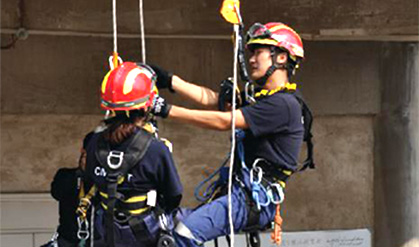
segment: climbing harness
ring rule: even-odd
[[[127,139],[124,144],[115,149],[111,149],[110,144],[105,140],[103,135],[98,136],[96,149],[93,153],[88,153],[89,159],[93,157],[104,170],[106,183],[97,186],[100,204],[104,211],[104,220],[106,241],[107,245],[111,247],[115,246],[115,240],[114,229],[120,226],[129,226],[137,242],[150,245],[152,240],[145,231],[147,231],[148,225],[155,218],[158,225],[155,229],[160,231],[157,240],[157,247],[174,247],[174,240],[171,234],[171,226],[164,211],[157,203],[157,194],[156,190],[145,191],[142,189],[126,188],[122,185],[129,180],[128,172],[141,161],[147,151],[150,144],[155,135],[143,129],[139,129],[138,131]]]
[[[108,245],[112,247],[115,245],[114,238],[114,221],[122,223],[128,223],[135,233],[140,221],[130,215],[138,215],[147,211],[149,207],[146,203],[147,196],[142,193],[138,195],[125,198],[126,196],[117,190],[119,184],[123,182],[129,170],[141,160],[146,152],[151,142],[152,135],[144,130],[140,129],[136,134],[132,135],[128,141],[129,145],[124,150],[111,150],[109,143],[105,141],[103,135],[100,135],[97,144],[97,149],[95,153],[95,157],[100,164],[106,170],[106,186],[98,188],[101,200],[101,204],[105,211],[105,215],[106,241]],[[118,201],[118,207],[127,209],[119,211],[115,208]],[[137,233],[133,235],[140,238]]]

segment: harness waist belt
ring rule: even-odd
[[[117,199],[115,205],[116,210],[119,211],[129,212],[132,215],[137,215],[141,214],[145,212],[150,208],[147,204],[147,195],[143,194],[135,196],[131,196],[131,197],[125,199],[122,194],[118,193],[121,196],[117,196]],[[106,210],[108,209],[107,205],[108,201],[108,194],[105,193],[101,191],[99,193],[101,197],[101,206]]]

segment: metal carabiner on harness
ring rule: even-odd
[[[259,158],[260,159],[256,159],[252,166],[252,168],[250,171],[250,183],[252,187],[252,197],[254,200],[257,206],[258,210],[260,210],[262,205],[264,208],[270,204],[270,198],[267,192],[265,187],[261,184],[263,177],[263,171],[261,167],[257,166],[257,163],[264,160]],[[262,202],[260,201],[259,194],[261,190],[266,196],[266,201]],[[254,179],[254,172],[258,173],[257,174],[257,180]]]
[[[124,152],[113,150],[114,151],[110,151],[107,157],[107,163],[110,168],[115,170],[119,168],[122,164],[123,160]],[[112,164],[112,159],[118,159],[118,163],[114,164],[113,162]]]
[[[262,182],[263,174],[263,169],[262,171],[261,167],[255,165],[257,161],[257,159],[253,165],[252,169],[250,171],[250,180],[251,184],[255,184],[253,183],[260,184]],[[255,182],[254,177],[254,172],[257,172],[257,179]]]
[[[81,240],[86,240],[88,239],[90,235],[89,228],[89,224],[87,220],[79,216],[77,219],[78,227],[77,237]]]
[[[247,82],[245,85],[245,97],[246,101],[250,104],[255,104],[256,102],[255,98],[254,97],[254,84],[250,82]],[[250,90],[250,94],[249,93]],[[250,89],[249,88],[250,86]]]
[[[283,188],[280,184],[276,183],[273,183],[268,186],[268,191],[267,189],[268,196],[273,204],[279,204],[283,202],[285,198],[285,194],[284,193]],[[278,195],[278,200],[275,199],[275,195],[274,194],[276,191]]]

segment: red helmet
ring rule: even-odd
[[[256,22],[253,26],[251,26],[247,34],[247,43],[246,43],[248,47],[255,44],[275,46],[287,50],[289,53],[291,58],[294,60],[297,58],[303,59],[304,57],[303,43],[299,35],[293,29],[286,25],[282,23],[278,22],[271,22],[264,25]]]
[[[121,65],[107,73],[103,80],[101,90],[101,107],[106,110],[122,111],[126,111],[138,109],[148,109],[153,103],[155,97],[158,93],[156,82],[157,77],[154,71],[146,65],[142,64],[138,64],[131,62],[123,62]]]

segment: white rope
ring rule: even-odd
[[[94,226],[95,208],[93,204],[91,207],[91,222],[90,227],[91,225],[90,234],[91,238],[90,239],[90,247],[94,247]]]
[[[116,6],[116,0],[113,0],[112,4],[113,8],[113,40],[114,46],[113,51],[116,52],[117,52],[117,23]]]
[[[233,74],[233,84],[234,90],[233,88],[232,103],[232,120],[231,131],[232,129],[231,154],[229,171],[228,190],[228,211],[230,230],[230,247],[234,247],[234,224],[232,214],[232,200],[231,196],[232,192],[233,170],[235,153],[236,139],[235,131],[236,115],[236,98],[237,78],[238,56],[238,50],[239,46],[238,41],[239,29],[239,25],[234,25],[235,41],[234,53]]]
[[[141,40],[142,58],[142,62],[145,63],[146,63],[146,56],[145,39],[145,32],[144,23],[143,6],[143,0],[139,0],[139,12],[141,32]]]

